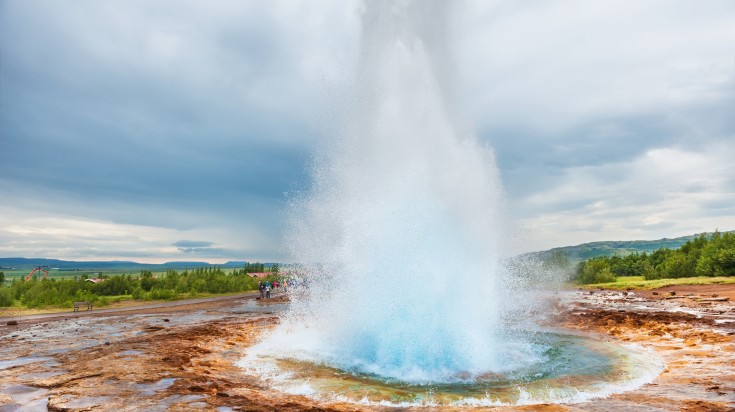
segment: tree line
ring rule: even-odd
[[[7,285],[0,281],[0,307],[8,307],[18,303],[27,308],[54,307],[70,307],[74,301],[88,301],[96,305],[104,305],[116,300],[128,299],[145,300],[175,299],[194,296],[204,293],[215,294],[239,292],[258,289],[258,279],[248,274],[267,271],[262,264],[248,264],[242,269],[225,272],[219,267],[213,266],[181,271],[169,270],[157,276],[145,269],[138,275],[100,275],[105,280],[97,283],[86,281],[86,276],[76,279],[47,279],[42,281],[35,277],[27,282],[21,279],[15,279]],[[274,280],[280,276],[278,265],[272,265],[268,270]]]
[[[717,231],[710,235],[702,234],[693,239],[688,241],[678,249],[673,250],[664,248],[659,249],[651,253],[636,253],[625,256],[595,257],[579,263],[574,274],[574,280],[578,283],[584,284],[614,282],[618,276],[643,276],[646,280],[700,276],[735,276],[735,232],[728,232],[722,233]]]

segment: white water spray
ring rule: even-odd
[[[288,241],[296,261],[303,262],[310,288],[304,295],[294,295],[291,312],[258,350],[280,356],[319,362],[349,370],[412,382],[443,382],[470,379],[484,373],[516,368],[520,358],[533,363],[529,352],[513,357],[514,346],[503,341],[500,322],[504,296],[497,281],[502,275],[500,245],[503,234],[501,214],[502,189],[492,153],[472,136],[460,135],[444,97],[442,40],[447,9],[442,2],[368,2],[363,17],[361,64],[346,130],[320,154],[313,171],[313,186],[306,197],[294,201],[292,228]]]

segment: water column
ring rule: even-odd
[[[312,173],[312,186],[307,194],[293,201],[288,242],[295,261],[303,263],[302,274],[311,283],[308,292],[293,297],[291,313],[261,347],[287,357],[320,362],[340,368],[414,382],[461,381],[483,373],[511,368],[502,352],[500,316],[505,296],[499,289],[502,222],[499,212],[503,192],[492,152],[468,133],[459,133],[447,94],[452,89],[445,76],[450,65],[446,52],[448,3],[415,1],[390,2],[367,2],[364,8],[359,71],[346,103],[344,128],[317,152]]]

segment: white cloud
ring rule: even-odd
[[[735,158],[735,146],[722,142],[697,152],[671,148],[654,149],[629,162],[571,168],[566,171],[561,183],[542,192],[533,194],[521,202],[532,206],[536,213],[521,220],[532,233],[526,237],[528,250],[542,249],[557,245],[577,244],[583,241],[647,239],[681,236],[716,229],[727,230],[735,227],[735,189],[732,178],[735,174],[735,166],[730,159]]]
[[[73,260],[134,260],[142,262],[155,263],[177,260],[200,260],[218,263],[231,260],[271,261],[280,258],[278,239],[278,225],[273,222],[259,221],[247,215],[234,216],[213,211],[205,212],[199,211],[175,210],[154,205],[127,205],[112,203],[85,204],[61,197],[51,192],[41,199],[44,204],[38,204],[35,198],[25,197],[23,192],[4,190],[4,195],[17,201],[0,205],[0,257],[48,257]],[[200,244],[207,243],[209,247],[200,249],[182,248],[180,243],[182,239],[201,239]],[[105,216],[114,216],[115,220],[109,220]],[[140,215],[148,216],[141,220]]]
[[[724,84],[732,78],[734,52],[731,42],[724,40],[735,38],[735,5],[726,1],[715,1],[704,4],[681,1],[575,1],[519,3],[474,1],[465,9],[460,36],[460,68],[466,80],[464,94],[471,101],[470,106],[481,125],[522,124],[539,129],[562,129],[590,119],[664,111],[673,105],[689,103],[722,95]]]

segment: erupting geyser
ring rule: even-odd
[[[294,324],[286,322],[281,333],[290,332],[288,350],[294,349],[292,342],[300,342],[299,352],[336,365],[410,381],[443,381],[466,375],[498,370],[505,365],[497,344],[501,294],[495,281],[499,274],[499,239],[503,238],[499,211],[502,191],[492,154],[471,136],[459,136],[442,94],[445,89],[439,78],[444,57],[438,45],[445,10],[437,4],[380,2],[370,3],[365,11],[361,67],[355,104],[346,130],[315,165],[313,190],[295,206],[295,229],[290,241],[298,262],[313,262],[306,277],[311,280],[311,292],[302,300],[295,299],[293,310],[302,315]],[[300,324],[309,331],[294,331]]]
[[[514,304],[499,279],[503,278],[503,248],[502,188],[492,152],[469,134],[461,133],[447,102],[444,64],[448,60],[444,48],[446,3],[420,1],[388,2],[368,2],[364,11],[359,72],[343,130],[319,154],[314,164],[312,189],[292,203],[292,228],[288,240],[295,261],[301,262],[309,287],[292,296],[291,309],[274,332],[251,352],[251,356],[322,365],[359,376],[414,385],[452,385],[507,378],[547,361],[547,347],[508,330],[506,310]]]

